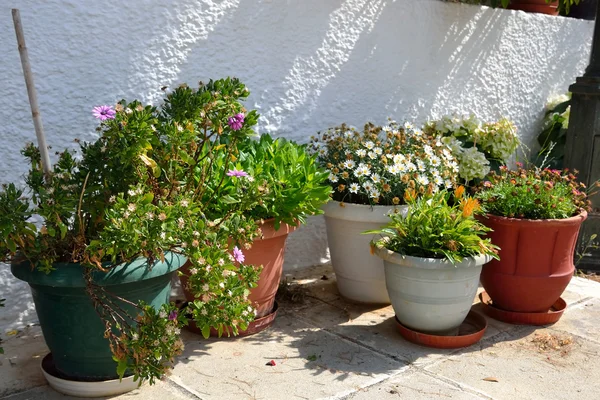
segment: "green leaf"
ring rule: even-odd
[[[127,369],[127,360],[125,359],[119,359],[117,365],[117,372],[118,376],[121,381]]]
[[[202,334],[205,339],[208,339],[210,336],[210,326],[208,325],[204,325],[202,328]]]

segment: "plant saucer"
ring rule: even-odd
[[[485,290],[478,295],[483,307],[484,312],[489,316],[497,320],[508,323],[518,325],[533,325],[537,326],[554,324],[560,319],[567,305],[563,298],[559,298],[547,312],[517,312],[504,310],[494,306],[492,300]]]
[[[271,312],[265,316],[256,319],[249,324],[248,328],[244,331],[240,330],[237,336],[230,335],[232,336],[227,336],[227,331],[225,331],[221,337],[221,339],[225,338],[230,338],[243,337],[253,335],[258,333],[266,329],[272,325],[274,321],[277,314],[278,306],[277,301],[275,301],[274,306]],[[196,334],[202,335],[201,329],[197,327],[193,320],[190,320],[190,324],[184,328]],[[214,338],[218,338],[218,331],[212,328],[211,327],[210,336]],[[183,306],[184,308],[187,303],[184,303]]]
[[[478,342],[483,336],[487,327],[487,321],[482,315],[474,311],[470,311],[465,319],[459,328],[457,335],[438,335],[419,332],[411,329],[401,324],[397,317],[395,318],[397,326],[402,336],[407,340],[411,342],[422,346],[443,349],[452,349],[466,347]]]
[[[54,366],[52,354],[51,352],[42,359],[41,368],[44,375],[50,386],[56,391],[63,394],[76,397],[102,397],[119,395],[139,388],[139,381],[134,381],[134,376],[125,377],[121,380],[117,379],[113,379],[102,381],[91,381],[71,380],[63,378],[60,373]]]

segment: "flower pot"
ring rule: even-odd
[[[446,260],[405,256],[384,248],[375,250],[376,255],[383,259],[387,289],[395,312],[398,319],[404,326],[420,332],[441,335],[456,335],[458,329],[469,313],[476,294],[483,265],[491,260],[490,256],[482,256],[466,258],[460,263],[452,264]]]
[[[558,15],[558,1],[549,4],[544,0],[511,0],[508,9],[520,10],[529,12],[540,13],[551,15]]]
[[[274,219],[269,219],[259,226],[262,232],[262,236],[254,240],[250,249],[244,250],[245,264],[259,266],[263,266],[258,281],[258,286],[252,289],[248,297],[253,304],[257,311],[256,321],[270,314],[274,311],[275,298],[283,270],[285,245],[288,235],[296,229],[296,227],[282,223],[278,231],[274,229]],[[188,289],[187,284],[188,280],[186,275],[182,275],[180,278],[187,301],[194,301],[195,297]],[[256,330],[253,326],[253,329],[249,328],[254,334],[263,329]],[[185,270],[188,268],[189,264],[183,268],[186,273],[190,272]],[[270,325],[260,325],[264,329]]]
[[[540,220],[515,219],[489,215],[480,218],[481,222],[492,229],[488,234],[492,242],[500,247],[500,260],[492,260],[482,272],[481,282],[496,307],[509,311],[520,312],[547,312],[559,298],[573,276],[574,270],[573,256],[580,227],[588,214],[584,212],[574,217],[563,219]]]
[[[105,327],[95,310],[92,301],[86,292],[85,281],[83,275],[84,267],[78,264],[59,263],[55,265],[56,270],[49,274],[33,269],[28,262],[11,264],[11,271],[15,277],[29,283],[45,341],[52,354],[55,369],[64,377],[75,380],[99,381],[117,379],[116,363],[112,358],[108,340],[104,336]],[[157,308],[169,301],[172,274],[185,262],[185,257],[167,252],[165,262],[156,262],[152,268],[148,269],[147,260],[142,258],[118,266],[105,273],[98,271],[93,271],[93,279],[96,284],[106,287],[108,291],[135,303],[141,300]],[[136,308],[122,302],[118,305],[132,315],[137,315]]]
[[[263,266],[259,279],[257,287],[252,289],[250,293],[249,298],[254,304],[257,310],[257,319],[270,314],[273,310],[276,296],[283,270],[285,245],[288,235],[296,229],[296,226],[292,226],[282,223],[278,231],[274,229],[274,219],[269,219],[259,226],[262,232],[262,237],[254,240],[251,248],[244,251],[245,259],[246,264],[258,266]]]
[[[370,253],[370,242],[376,235],[363,235],[363,231],[378,229],[390,221],[389,214],[399,212],[406,216],[407,206],[374,206],[344,203],[342,207],[340,202],[331,201],[322,207],[325,214],[326,228],[332,266],[336,275],[337,286],[342,296],[353,301],[364,303],[389,304],[390,300],[386,288],[383,261]]]

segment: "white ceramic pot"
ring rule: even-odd
[[[460,263],[454,265],[447,260],[404,256],[384,248],[375,252],[384,262],[387,290],[397,317],[404,326],[421,332],[442,335],[455,334],[470,310],[476,294],[483,265],[492,259],[488,256],[482,256],[466,258]]]
[[[407,206],[373,206],[344,203],[343,208],[338,201],[331,201],[323,207],[325,215],[327,234],[332,266],[336,275],[337,285],[342,296],[355,302],[382,304],[389,304],[390,300],[386,289],[383,263],[381,259],[370,253],[370,242],[374,235],[363,235],[362,232],[369,230],[378,229],[389,222],[389,214],[399,212],[406,216]]]

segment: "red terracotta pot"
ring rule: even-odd
[[[511,1],[508,7],[509,9],[520,10],[528,12],[541,13],[551,15],[558,15],[558,1],[549,4],[544,0],[511,0]]]
[[[277,232],[274,227],[274,219],[269,219],[259,226],[262,232],[262,236],[254,241],[250,249],[244,250],[245,260],[245,264],[259,266],[263,266],[259,279],[257,287],[252,289],[249,295],[249,299],[253,303],[257,310],[256,320],[269,314],[274,310],[275,298],[283,270],[285,244],[289,233],[293,232],[297,227],[282,223]],[[194,296],[187,288],[187,275],[180,276],[181,284],[183,290],[187,301],[194,301]],[[190,265],[188,262],[181,270],[188,275]]]
[[[282,223],[279,230],[275,231],[274,224],[274,220],[271,219],[264,222],[260,227],[262,231],[262,237],[254,241],[250,249],[244,251],[245,259],[246,264],[258,266],[263,266],[259,279],[257,287],[251,290],[249,298],[255,305],[257,309],[257,318],[270,314],[274,307],[275,298],[282,274],[283,269],[285,245],[288,234],[294,231],[297,227]]]
[[[547,312],[559,298],[573,276],[574,270],[573,257],[580,226],[587,217],[586,211],[574,217],[564,219],[542,220],[515,219],[490,215],[479,218],[484,224],[494,230],[488,234],[494,244],[500,247],[500,261],[494,259],[484,267],[481,276],[481,282],[496,307],[509,311],[520,312]]]

